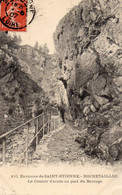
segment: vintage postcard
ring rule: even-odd
[[[0,0],[0,195],[122,195],[122,0]]]

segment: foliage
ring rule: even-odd
[[[4,32],[0,32],[0,46],[3,47],[7,46],[9,48],[17,49],[18,48],[20,43],[21,43],[21,39],[20,35],[19,37],[15,35],[12,37],[8,35],[8,34]]]
[[[37,40],[34,46],[35,49],[43,53],[48,54],[49,52],[49,50],[47,45],[46,42],[43,46],[39,45],[38,41]]]
[[[39,48],[39,45],[37,41],[36,42],[34,48],[37,49]]]

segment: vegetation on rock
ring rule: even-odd
[[[21,124],[25,121],[29,119],[33,116],[40,114],[49,107],[50,107],[49,100],[48,96],[42,88],[41,84],[39,83],[39,79],[40,79],[39,75],[33,74],[34,68],[31,71],[32,65],[38,66],[38,69],[34,71],[37,73],[39,68],[41,69],[45,64],[47,59],[48,54],[44,53],[40,53],[32,47],[28,46],[20,46],[20,38],[15,36],[11,37],[7,34],[1,31],[0,35],[1,39],[0,46],[0,112],[1,116],[0,123],[1,129],[0,134],[9,130]],[[42,69],[41,74],[42,76],[43,69]],[[35,61],[36,65],[33,64]]]

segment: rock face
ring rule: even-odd
[[[43,112],[43,110],[46,106],[48,103],[48,98],[47,98],[45,93],[41,87],[34,81],[29,77],[27,73],[23,71],[21,66],[19,63],[18,58],[13,55],[11,51],[9,51],[4,48],[0,48],[0,117],[0,124],[1,128],[0,133],[1,134],[21,124],[25,121],[33,116],[33,114],[38,114],[39,112]]]
[[[73,119],[78,122],[80,127],[80,120],[84,120],[88,125],[90,130],[93,131],[93,129],[97,127],[98,135],[94,134],[93,139],[87,135],[88,142],[94,143],[93,145],[94,150],[98,145],[98,139],[100,144],[101,136],[108,128],[110,132],[112,128],[116,127],[108,127],[116,121],[120,120],[121,101],[122,83],[122,35],[121,37],[122,29],[121,2],[120,0],[115,1],[113,0],[83,0],[79,5],[73,8],[60,22],[54,34],[54,40],[57,53],[57,57],[59,66],[63,75],[63,79],[67,82],[67,86],[66,90],[69,103],[69,107],[70,113]],[[97,114],[101,114],[105,125],[95,124],[95,120],[93,118],[93,124],[89,124],[89,118],[92,114],[95,118]],[[97,122],[101,120],[99,116]],[[99,125],[101,130],[98,131]],[[117,152],[115,152],[117,157],[118,158]],[[102,128],[104,130],[101,132]],[[109,121],[106,123],[105,121]]]
[[[20,46],[18,50],[14,50],[14,55],[16,56],[21,67],[21,70],[27,74],[33,80],[45,91],[51,103],[55,103],[60,104],[61,99],[60,90],[62,90],[64,91],[63,95],[65,92],[63,84],[58,79],[59,75],[61,74],[59,68],[57,68],[57,64],[55,59],[55,55],[51,55],[40,50],[35,48],[28,45],[23,45],[25,46]]]

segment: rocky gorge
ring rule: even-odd
[[[12,38],[0,31],[0,117],[0,127],[1,125],[0,135],[16,127],[29,119],[53,108],[63,110],[66,126],[63,131],[67,136],[63,135],[65,144],[62,140],[62,132],[54,138],[56,143],[53,147],[55,151],[55,145],[59,146],[57,136],[61,138],[61,145],[66,145],[68,134],[70,142],[69,147],[73,141],[78,143],[81,150],[80,154],[84,151],[88,156],[97,158],[108,161],[122,160],[122,109],[122,38],[121,34],[122,30],[122,18],[121,13],[122,9],[120,0],[83,0],[64,16],[59,23],[53,36],[56,50],[56,53],[52,55],[39,48],[26,45],[17,44],[17,37]],[[74,148],[75,154],[77,153],[78,147],[74,142]],[[18,140],[26,135],[24,130],[24,134],[20,133]],[[13,140],[18,143],[15,133]],[[70,123],[70,128],[66,125]],[[76,137],[75,128],[77,133]]]

